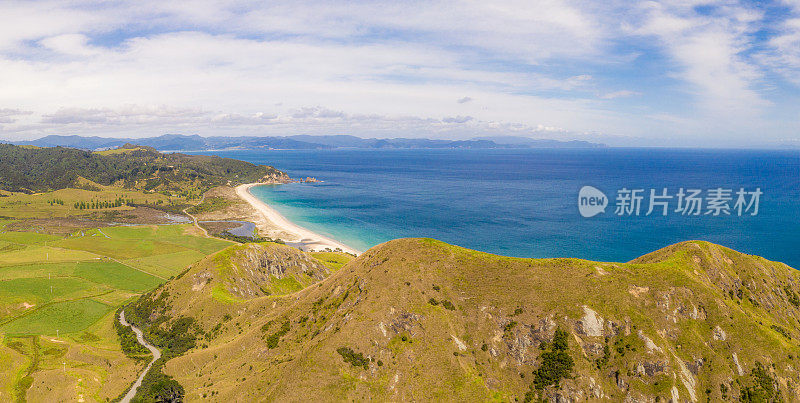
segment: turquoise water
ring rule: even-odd
[[[212,154],[276,166],[295,178],[312,176],[325,182],[257,187],[252,192],[296,223],[363,250],[382,242],[399,237],[432,237],[461,246],[504,255],[527,257],[574,257],[607,261],[625,261],[670,244],[689,239],[703,239],[800,268],[800,151],[681,150],[667,149],[605,149],[601,150],[388,150],[242,151],[216,152]],[[649,190],[665,188],[674,196],[680,187],[706,189],[719,187],[752,191],[757,187],[762,191],[758,215],[686,216],[674,212],[676,202],[673,198],[668,216],[647,215]],[[612,201],[605,214],[586,219],[577,212],[577,191],[586,184],[600,189]],[[645,189],[640,216],[616,216],[613,211],[618,189]]]

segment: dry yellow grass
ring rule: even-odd
[[[680,400],[705,397],[707,389],[712,401],[739,395],[739,390],[753,384],[750,372],[758,361],[770,367],[784,397],[798,396],[797,346],[799,308],[790,302],[789,291],[800,292],[800,274],[787,266],[702,242],[686,242],[627,263],[608,263],[569,259],[515,259],[477,252],[426,239],[404,239],[377,246],[344,266],[328,279],[290,295],[221,302],[211,297],[213,287],[198,285],[199,265],[165,287],[167,313],[172,317],[188,316],[214,336],[198,339],[198,347],[167,363],[165,370],[185,387],[189,401],[271,400],[405,400],[466,401],[522,399],[542,362],[540,344],[551,340],[558,326],[570,333],[569,353],[575,362],[572,379],[561,380],[561,389],[549,388],[539,393],[545,398],[603,396],[613,401],[632,396],[667,399],[678,393]],[[369,359],[365,368],[347,363],[336,350],[345,347]],[[600,365],[605,346],[610,347],[606,361]]]

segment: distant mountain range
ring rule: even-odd
[[[232,137],[166,134],[161,136],[142,138],[117,138],[50,135],[34,140],[12,142],[18,145],[32,145],[42,147],[54,147],[58,146],[92,150],[99,150],[116,148],[128,143],[151,147],[161,151],[193,151],[231,149],[314,149],[359,148],[391,149],[408,148],[446,149],[455,148],[485,149],[498,148],[591,148],[606,147],[605,145],[583,141],[565,141],[534,139],[523,137],[506,136],[475,138],[468,140],[444,140],[403,138],[381,139],[372,138],[367,139],[346,135],[332,135],[324,136],[302,135],[273,137],[240,136]]]

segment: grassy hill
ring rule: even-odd
[[[258,281],[259,259],[231,248],[196,264],[176,279],[145,295],[126,310],[156,344],[168,351],[166,362],[158,365],[160,384],[183,390],[187,400],[238,401],[444,400],[449,401],[601,400],[624,401],[762,401],[797,400],[800,393],[798,326],[800,274],[787,266],[704,242],[682,242],[627,263],[608,263],[571,259],[524,259],[503,257],[460,248],[429,239],[403,239],[382,244],[343,265],[324,280],[308,283],[302,290],[284,295],[233,295],[240,281]],[[265,243],[258,254],[292,253],[291,277],[309,270],[303,252]],[[161,392],[149,382],[143,393],[152,398]]]
[[[277,181],[289,179],[284,173],[272,167],[253,164],[233,159],[173,153],[164,155],[152,148],[127,144],[116,150],[94,152],[62,147],[41,148],[0,144],[0,190],[31,193],[81,186],[81,181],[88,181],[101,185],[114,185],[128,189],[182,192],[194,190],[197,195],[217,185],[248,183],[262,181]]]

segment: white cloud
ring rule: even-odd
[[[208,114],[200,110],[186,109],[178,109],[166,106],[152,107],[144,107],[133,105],[129,105],[124,107],[115,109],[106,108],[98,109],[72,108],[62,108],[52,114],[45,114],[42,118],[42,123],[49,124],[101,124],[105,125],[142,124],[150,124],[165,121],[172,123],[190,122],[194,119]]]
[[[778,26],[779,34],[769,40],[770,49],[759,55],[763,63],[783,75],[783,77],[799,86],[800,84],[800,2],[796,2],[795,8],[797,16],[786,20]]]
[[[635,91],[625,90],[619,90],[621,91],[616,91],[608,93],[601,95],[601,98],[606,99],[612,99],[628,97],[639,95],[639,93]]]
[[[99,50],[88,45],[89,38],[81,34],[65,34],[44,38],[39,42],[41,45],[53,51],[64,55],[75,56],[90,56],[98,54]]]
[[[468,122],[474,119],[470,116],[458,116],[450,117],[446,117],[442,119],[442,122],[447,123],[454,123],[459,124]]]
[[[770,103],[756,89],[759,80],[763,77],[762,72],[742,55],[750,46],[745,36],[755,31],[752,23],[760,18],[759,13],[743,6],[729,5],[724,1],[710,2],[678,1],[666,4],[647,3],[642,7],[644,15],[643,23],[632,32],[655,37],[665,46],[666,51],[681,66],[675,74],[691,85],[690,89],[700,101],[700,105],[714,115],[742,117],[755,115]],[[719,7],[714,16],[700,15],[693,10],[700,5]]]
[[[684,133],[693,142],[699,129],[713,142],[730,135],[744,140],[753,128],[777,128],[786,137],[799,122],[786,120],[772,124],[760,115],[774,106],[763,83],[770,69],[795,78],[800,70],[800,28],[790,19],[781,22],[779,35],[767,42],[771,52],[750,57],[749,35],[760,25],[761,13],[732,0],[592,3],[554,0],[535,2],[464,1],[455,5],[449,2],[272,2],[256,6],[245,1],[168,2],[149,0],[134,3],[95,1],[0,2],[0,106],[34,112],[27,115],[1,116],[0,136],[26,137],[65,132],[148,135],[172,131],[213,134],[345,133],[370,136],[408,130],[405,135],[479,135],[502,130],[558,136],[589,132],[658,137],[668,133]],[[618,69],[623,72],[648,52],[664,54],[663,70],[653,74],[673,77],[672,98],[687,111],[672,110],[657,103],[626,109],[604,100],[643,94],[658,96],[664,88],[643,88],[608,74]],[[697,5],[712,5],[715,11],[705,16],[695,11]],[[635,50],[619,49],[633,43]],[[692,98],[680,98],[683,90]]]
[[[20,116],[30,115],[34,113],[31,111],[23,111],[16,109],[4,108],[0,108],[0,124],[4,124],[13,123],[17,121]]]

